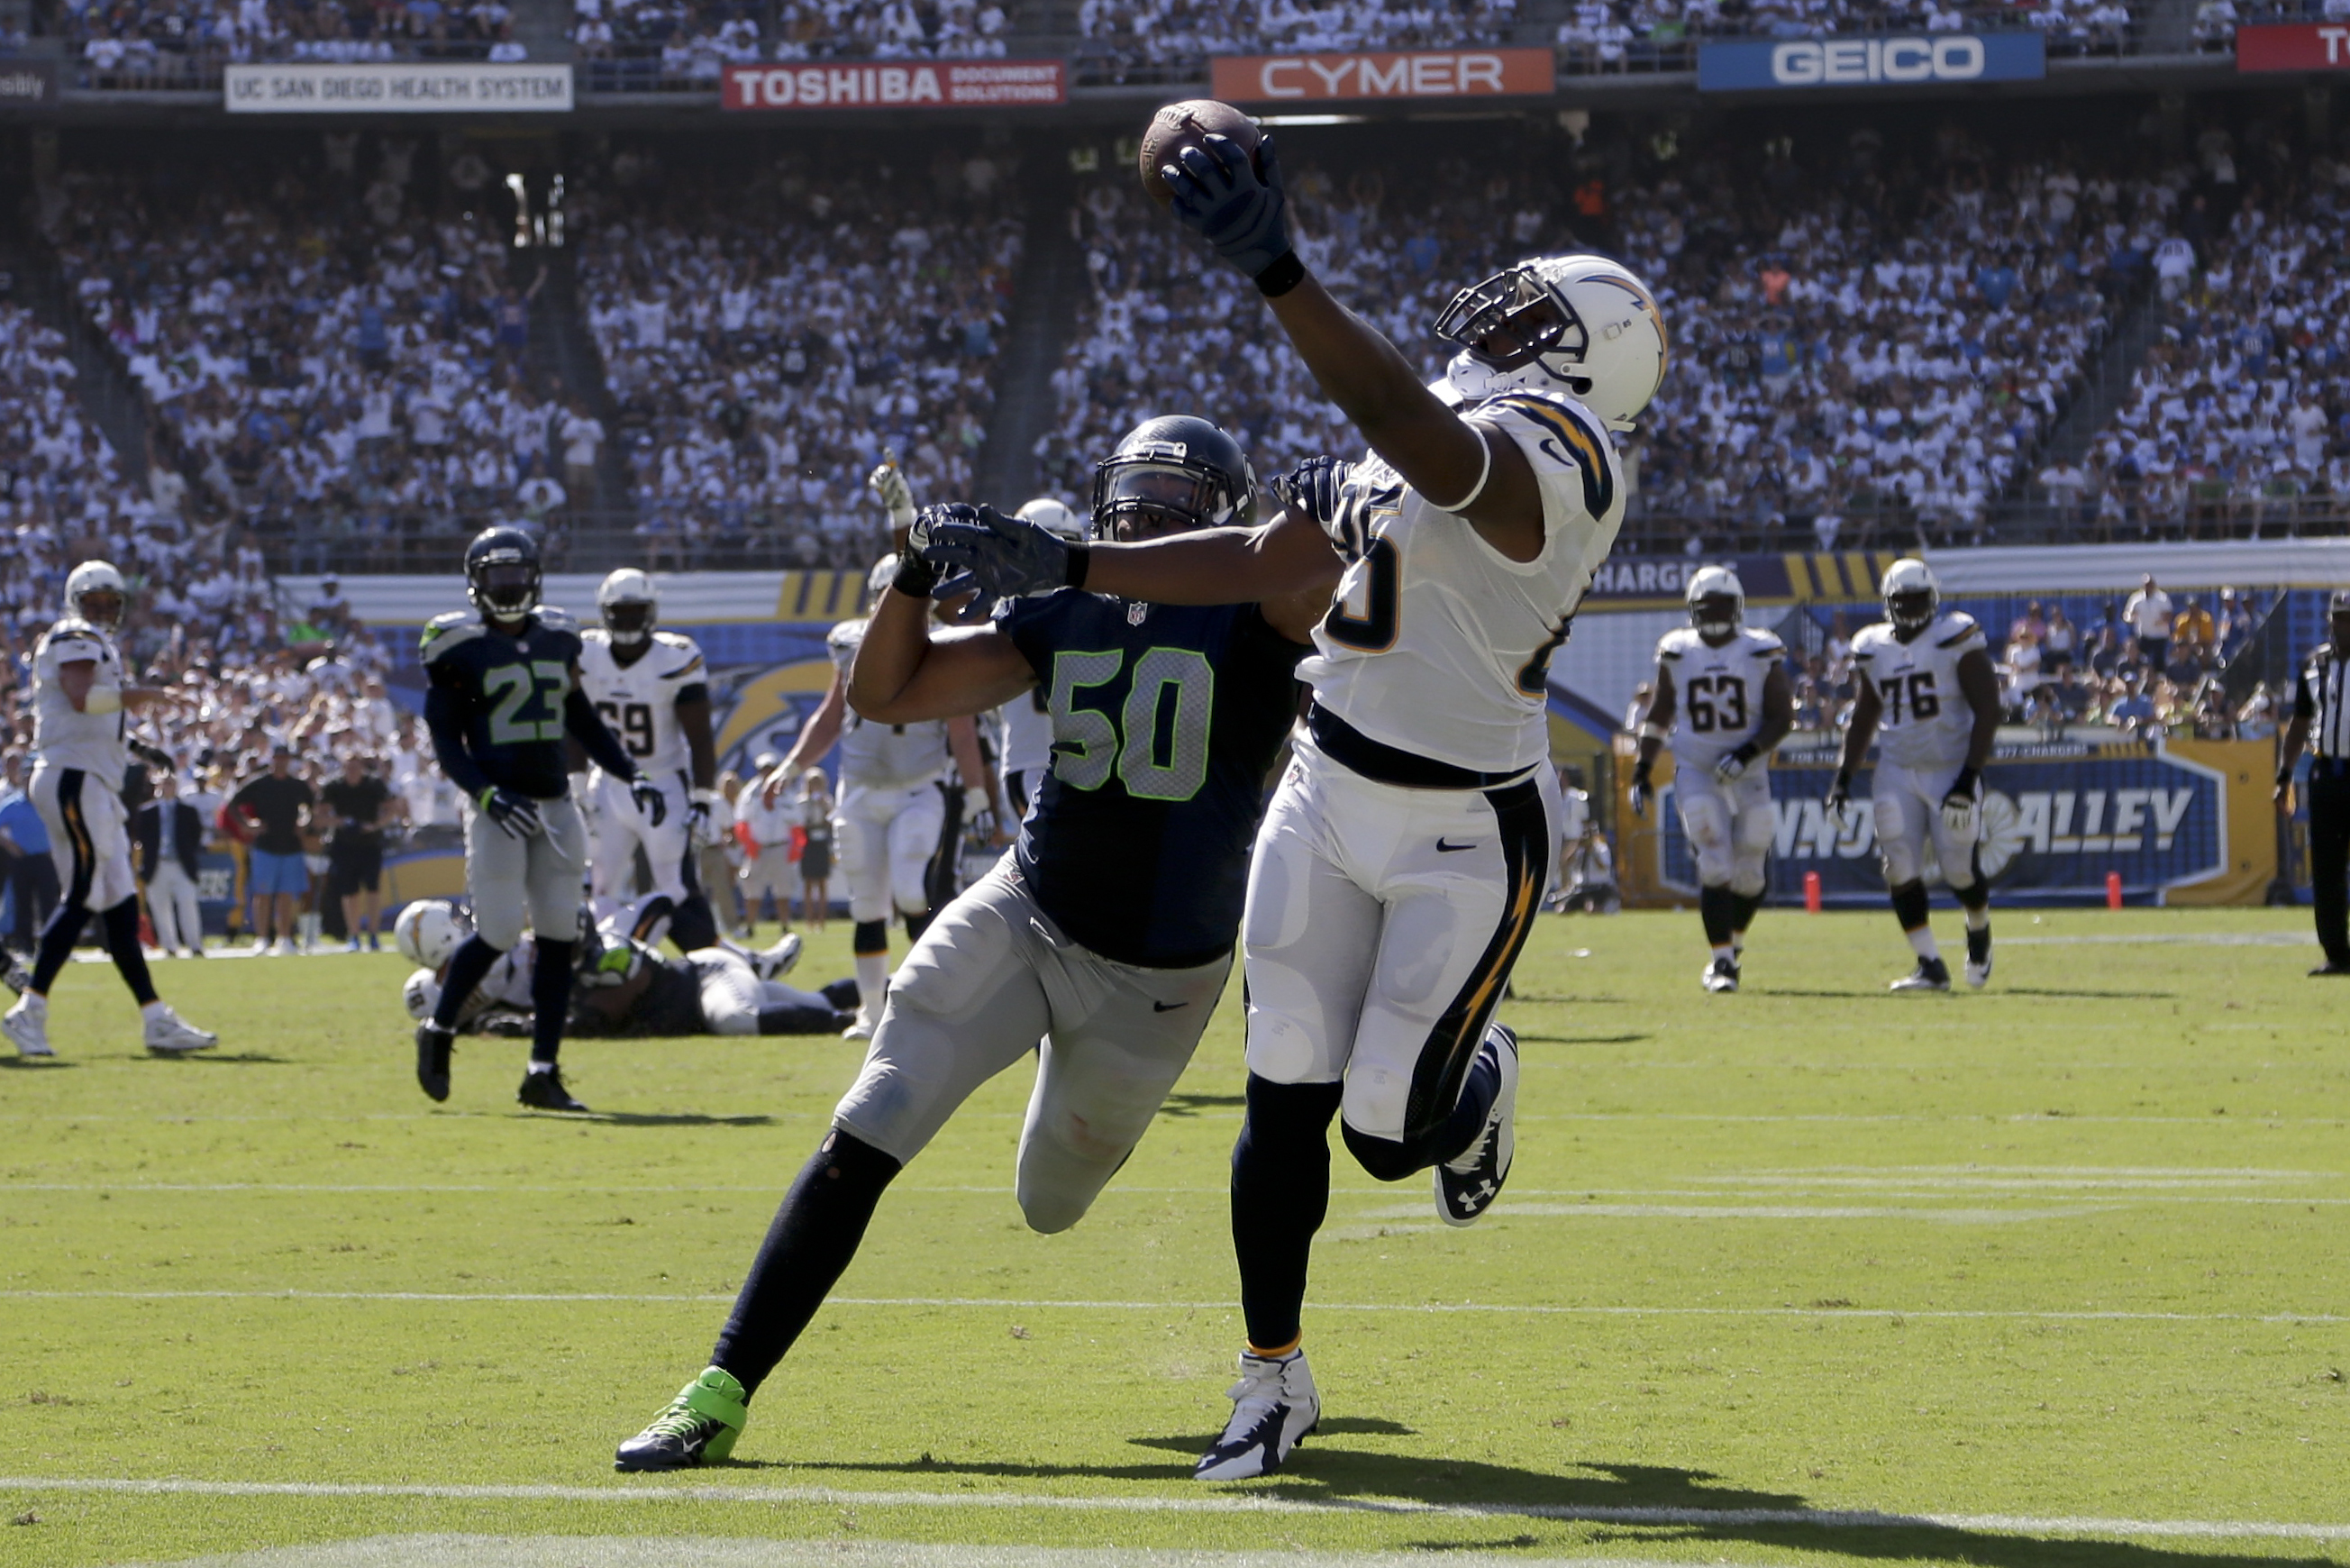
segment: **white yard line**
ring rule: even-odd
[[[2350,1524],[1887,1512],[1867,1511],[1679,1507],[1618,1507],[1507,1502],[1437,1504],[1416,1500],[1363,1498],[1318,1501],[1225,1492],[1190,1496],[1083,1496],[987,1492],[866,1491],[844,1489],[615,1482],[606,1486],[273,1482],[0,1476],[0,1492],[72,1492],[240,1498],[394,1498],[469,1501],[643,1502],[733,1504],[796,1503],[829,1507],[1016,1510],[1141,1513],[1330,1515],[1350,1513],[1516,1518],[1641,1526],[1732,1529],[1763,1526],[1847,1530],[1916,1529],[2033,1535],[2350,1541]]]

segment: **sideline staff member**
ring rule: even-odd
[[[2284,737],[2274,797],[2280,808],[2289,808],[2293,771],[2305,742],[2314,750],[2308,780],[2309,857],[2314,922],[2327,962],[2310,972],[2314,976],[2350,975],[2350,929],[2345,929],[2345,917],[2350,915],[2350,892],[2345,892],[2345,873],[2350,873],[2350,589],[2335,589],[2329,601],[2330,640],[2314,651],[2299,675],[2293,711]]]

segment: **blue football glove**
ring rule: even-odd
[[[1352,464],[1345,460],[1325,456],[1306,460],[1286,474],[1276,477],[1271,485],[1286,510],[1306,516],[1327,532],[1342,507],[1344,487],[1351,473]]]
[[[989,506],[941,508],[946,515],[931,524],[923,557],[939,567],[955,570],[933,590],[933,597],[948,600],[976,591],[985,598],[1010,598],[1055,590],[1069,584],[1070,544],[1035,524],[1020,518],[1006,518]]]
[[[479,799],[480,809],[510,838],[525,839],[537,836],[544,831],[544,823],[536,805],[528,797],[513,791],[494,786],[484,790]]]
[[[1264,171],[1260,179],[1249,155],[1229,138],[1211,133],[1199,147],[1187,147],[1159,172],[1172,192],[1172,210],[1180,222],[1201,235],[1222,259],[1253,280],[1294,250],[1285,226],[1285,197],[1271,136],[1262,139],[1254,157]]]
[[[657,828],[662,826],[667,813],[666,800],[662,791],[641,776],[629,782],[629,791],[632,802],[650,826]]]

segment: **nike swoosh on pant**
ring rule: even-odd
[[[1440,837],[1435,846],[1439,853],[1459,852],[1471,849],[1477,846],[1474,842],[1464,844],[1451,844]]]
[[[1180,1002],[1169,1003],[1154,1002],[1153,1006],[1154,1012],[1159,1012],[1178,1010],[1188,1005],[1188,1002]]]

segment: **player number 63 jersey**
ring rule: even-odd
[[[688,749],[676,714],[679,698],[688,688],[707,683],[703,655],[691,639],[671,631],[654,631],[651,645],[632,665],[621,666],[614,656],[608,631],[591,628],[583,632],[579,661],[583,691],[645,776],[664,781],[689,768]]]
[[[1670,743],[1677,764],[1710,768],[1721,758],[1752,739],[1761,728],[1762,687],[1770,672],[1784,657],[1784,646],[1775,634],[1742,627],[1721,648],[1708,644],[1694,628],[1684,627],[1667,633],[1659,645],[1659,662],[1672,676],[1678,705]]]
[[[1883,756],[1907,768],[1931,768],[1961,765],[1966,760],[1974,718],[1960,689],[1956,669],[1965,654],[1987,649],[1986,636],[1970,615],[1947,609],[1908,643],[1899,640],[1889,623],[1877,622],[1862,628],[1854,639],[1853,659],[1878,692],[1883,705],[1878,732]]]
[[[1544,711],[1549,662],[1621,524],[1624,494],[1617,454],[1599,421],[1570,398],[1535,391],[1515,391],[1484,400],[1472,410],[1477,421],[1510,436],[1534,468],[1544,506],[1544,545],[1534,561],[1513,563],[1485,542],[1470,523],[1430,504],[1375,454],[1353,465],[1336,515],[1324,524],[1347,565],[1332,607],[1314,633],[1315,651],[1298,669],[1322,705],[1372,739],[1474,772],[1510,773],[1530,767],[1548,755]]]

